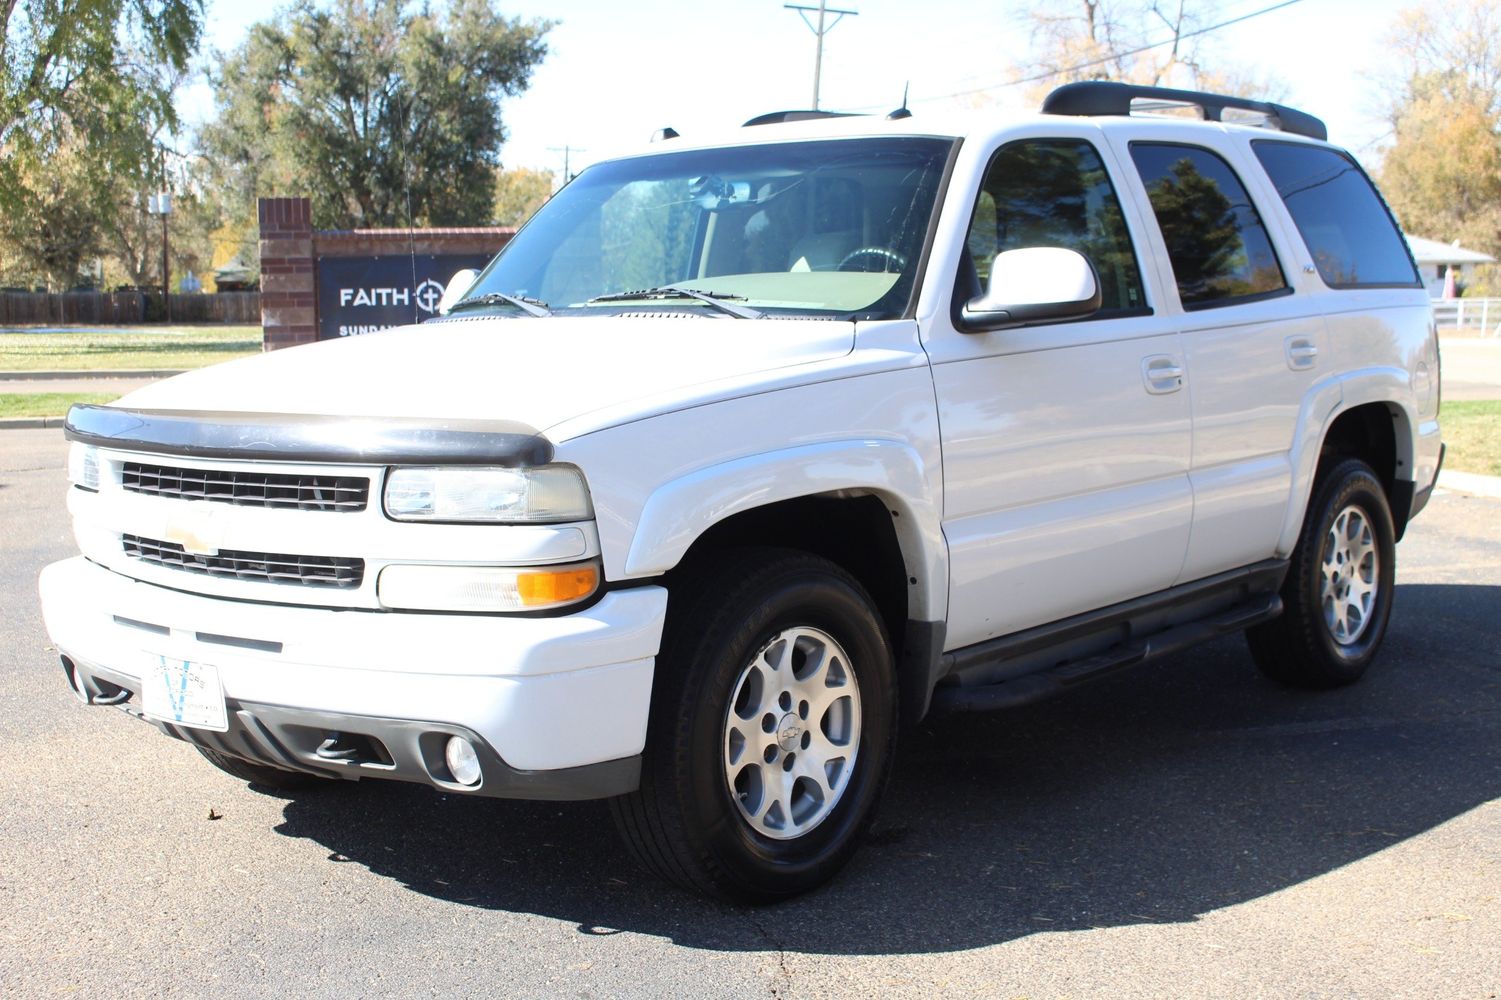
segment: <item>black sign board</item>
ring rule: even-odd
[[[335,339],[420,322],[434,316],[445,286],[454,273],[465,268],[481,269],[489,262],[489,256],[472,255],[390,255],[374,257],[319,257],[317,261],[318,302],[318,339]]]

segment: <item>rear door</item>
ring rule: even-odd
[[[1154,219],[1147,236],[1172,271],[1163,306],[1182,335],[1193,420],[1191,480],[1194,500],[1193,528],[1179,582],[1188,582],[1274,556],[1284,522],[1292,479],[1291,453],[1302,403],[1325,364],[1325,325],[1303,274],[1290,274],[1287,263],[1295,259],[1283,243],[1284,229],[1266,224],[1271,195],[1242,138],[1211,127],[1141,123],[1126,136],[1111,136],[1119,156],[1134,167],[1128,182],[1151,209]]]

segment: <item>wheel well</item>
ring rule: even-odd
[[[675,570],[668,573],[669,592],[673,576],[727,549],[763,546],[796,549],[814,554],[834,562],[859,580],[871,597],[887,629],[899,671],[908,619],[908,592],[910,579],[892,520],[895,515],[880,498],[872,495],[816,495],[773,503],[738,513],[714,525],[695,540]]]
[[[1397,474],[1401,464],[1399,457],[1395,425],[1401,418],[1401,414],[1383,403],[1367,403],[1353,408],[1339,415],[1327,431],[1320,453],[1317,479],[1342,458],[1358,458],[1370,466],[1383,486],[1392,514],[1398,539],[1403,534],[1410,506],[1410,494],[1404,504]]]

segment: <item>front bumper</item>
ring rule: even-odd
[[[46,567],[40,581],[43,614],[50,636],[95,704],[117,700],[116,688],[134,694],[147,660],[161,655],[217,665],[229,710],[230,730],[222,734],[157,723],[165,732],[204,746],[270,765],[318,773],[421,781],[452,791],[512,797],[584,798],[630,791],[644,742],[654,660],[661,636],[667,591],[653,585],[612,592],[584,611],[557,617],[513,617],[314,608],[224,600],[140,583],[77,557]],[[479,748],[483,774],[479,786],[460,786],[448,780],[440,743],[449,735],[463,735]],[[378,740],[386,753],[358,753],[340,760],[317,753],[333,733],[347,745],[368,746],[357,737]],[[121,706],[141,714],[128,696]]]

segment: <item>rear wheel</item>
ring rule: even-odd
[[[1385,492],[1370,467],[1357,459],[1344,459],[1329,469],[1316,486],[1282,591],[1285,610],[1280,618],[1247,631],[1248,642],[1257,666],[1270,677],[1295,687],[1330,688],[1352,683],[1361,678],[1377,653],[1387,627],[1392,602],[1395,566],[1394,528]]]
[[[290,791],[320,786],[336,779],[258,764],[204,747],[196,747],[199,753],[218,769],[241,780],[275,790]]]
[[[834,875],[852,855],[872,819],[892,758],[896,728],[895,678],[890,645],[869,597],[855,579],[831,562],[802,553],[750,549],[724,559],[712,570],[678,582],[656,674],[652,713],[640,789],[611,803],[617,823],[636,857],[652,872],[687,888],[738,901],[771,902],[811,889]]]

